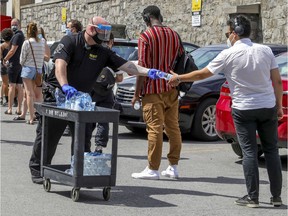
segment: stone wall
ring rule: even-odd
[[[210,44],[227,42],[224,34],[226,31],[226,20],[236,15],[235,12],[230,13],[231,9],[241,5],[248,5],[260,3],[260,14],[246,14],[246,11],[240,13],[248,15],[253,21],[254,31],[252,37],[256,42],[287,44],[287,4],[286,0],[276,0],[272,1],[268,0],[208,0],[202,1],[202,11],[201,15],[202,23],[201,27],[192,27],[191,4],[191,0],[158,0],[157,4],[161,10],[164,20],[164,24],[169,26],[176,30],[181,36],[183,40],[203,46]],[[72,19],[78,19],[86,26],[89,18],[94,15],[99,15],[103,17],[113,24],[125,24],[127,27],[127,34],[132,38],[136,38],[146,27],[141,17],[141,13],[145,7],[151,4],[155,4],[155,0],[112,0],[88,3],[88,0],[71,0],[67,1],[52,1],[48,3],[35,4],[21,7],[21,14],[22,26],[25,33],[25,28],[29,21],[34,20],[45,29],[49,40],[59,40],[64,35],[61,31],[61,7],[67,7],[67,20]]]

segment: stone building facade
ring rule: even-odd
[[[47,34],[48,40],[58,40],[64,35],[61,31],[62,21],[61,14],[62,8],[66,8],[67,14],[67,20],[72,19],[77,19],[81,21],[84,27],[87,25],[89,18],[95,15],[100,15],[113,24],[117,24],[126,25],[126,33],[131,38],[136,38],[146,27],[140,14],[147,5],[155,4],[159,7],[164,18],[164,24],[170,26],[178,32],[184,41],[190,42],[201,46],[218,43],[225,43],[226,41],[224,34],[227,31],[226,24],[227,19],[232,18],[239,14],[245,15],[251,19],[253,30],[251,36],[252,40],[256,42],[287,44],[287,0],[277,0],[272,1],[268,0],[208,0],[202,1],[201,20],[201,26],[197,27],[192,26],[191,0],[161,0],[157,1],[149,0],[50,0],[39,3],[35,3],[20,7],[22,27],[25,33],[25,28],[30,21],[36,21],[40,26],[44,28]]]

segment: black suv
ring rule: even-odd
[[[186,134],[199,140],[206,141],[214,141],[219,139],[215,129],[215,116],[216,106],[215,106],[220,94],[220,89],[222,85],[226,80],[223,74],[218,74],[203,80],[194,82],[189,91],[184,95],[180,93],[179,98],[179,123],[182,134]],[[115,93],[116,102],[120,104],[120,124],[132,131],[139,131],[140,128],[145,128],[145,124],[142,115],[142,110],[134,110],[131,104],[135,89],[135,85],[136,77],[130,77],[118,84]],[[191,53],[199,69],[202,69],[222,51],[228,47],[222,43],[218,45],[211,45],[196,49]],[[266,44],[271,47],[271,48],[275,55],[287,51],[287,45],[282,45]]]

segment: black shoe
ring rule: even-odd
[[[42,177],[38,176],[32,176],[31,178],[33,183],[38,184],[43,184],[43,180],[44,181]]]
[[[0,97],[0,104],[2,107],[3,103],[3,99],[4,98]]]
[[[98,153],[102,154],[103,150],[102,151],[103,147],[99,145],[97,146],[96,147],[94,152],[97,153]]]
[[[279,207],[283,204],[282,203],[281,197],[271,197],[270,199],[270,203],[275,207]]]
[[[245,206],[253,208],[255,208],[259,207],[259,203],[258,199],[252,199],[247,195],[243,196],[245,197],[240,198],[234,202],[234,203],[238,205]]]

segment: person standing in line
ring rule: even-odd
[[[97,79],[94,85],[91,93],[92,101],[96,102],[96,106],[108,108],[113,108],[114,102],[114,97],[113,90],[114,84],[123,81],[123,71],[113,71],[110,67],[105,67],[100,74]],[[99,122],[96,126],[96,123],[86,124],[86,137],[87,145],[92,146],[90,141],[95,127],[98,129],[95,136],[95,152],[102,153],[102,148],[106,148],[109,138],[109,123],[103,123]],[[110,40],[106,43],[102,43],[103,46],[107,46],[111,50],[114,42],[114,37],[112,33],[110,35]],[[113,75],[113,80],[112,78]]]
[[[28,39],[24,41],[21,52],[20,59],[20,64],[22,65],[22,69],[21,76],[23,80],[25,90],[27,98],[27,106],[29,111],[30,119],[26,123],[31,125],[34,124],[35,115],[34,108],[35,88],[35,84],[33,80],[36,78],[36,73],[42,74],[43,65],[44,61],[45,49],[45,41],[38,38],[38,31],[37,24],[31,21],[27,26],[27,37]]]
[[[45,51],[44,58],[44,62],[48,62],[50,59],[50,49],[47,43],[44,30],[41,26],[38,30],[38,34],[37,35],[38,39],[43,41],[45,45]],[[24,87],[23,104],[22,111],[21,115],[16,116],[13,120],[15,121],[19,121],[25,120],[27,111],[28,111],[27,100],[27,94]],[[39,86],[35,85],[34,89],[34,93],[35,97],[34,98],[34,102],[41,102],[43,101],[42,86],[42,85]],[[46,67],[45,63],[44,65],[43,63],[42,73],[45,73]],[[36,112],[34,112],[35,114],[34,121],[36,121],[38,120],[38,116]]]
[[[82,31],[83,30],[83,26],[82,26],[81,22],[75,19],[71,19],[67,24],[66,29],[66,35],[70,35],[78,33]]]
[[[178,168],[178,164],[180,157],[182,142],[181,134],[178,121],[178,90],[171,87],[165,79],[154,80],[149,78],[141,77],[137,77],[135,92],[132,104],[139,100],[139,96],[142,95],[142,100],[143,118],[146,124],[146,130],[148,134],[148,165],[141,173],[132,173],[132,178],[139,179],[159,179],[160,177],[158,170],[161,162],[163,142],[163,128],[168,138],[170,148],[167,156],[169,164],[167,169],[161,172],[161,175],[176,179],[179,177]],[[138,53],[139,57],[138,64],[144,67],[148,67],[156,68],[167,73],[173,64],[179,53],[183,52],[177,32],[162,24],[162,17],[160,10],[157,6],[152,5],[144,8],[142,15],[145,22],[148,28],[145,32],[141,34],[138,43]]]
[[[85,31],[72,35],[65,35],[56,48],[54,54],[55,66],[47,78],[48,83],[63,90],[68,100],[78,92],[78,90],[86,93],[90,93],[97,78],[103,68],[108,66],[114,70],[118,69],[134,75],[148,76],[154,78],[156,74],[159,70],[145,68],[124,59],[119,56],[114,52],[106,47],[102,46],[103,41],[108,41],[110,36],[112,26],[103,18],[98,16],[95,16],[90,19]],[[49,136],[49,145],[47,151],[47,163],[50,164],[55,153],[59,141],[68,123],[72,133],[72,143],[74,143],[74,123],[53,118],[49,118],[47,121],[48,128],[46,129],[54,136]],[[41,149],[42,131],[42,118],[39,118],[39,120],[36,131],[36,136],[29,164],[29,166],[31,173],[32,182],[38,184],[43,184],[43,179],[40,174]],[[88,150],[85,145],[85,151],[90,151],[90,146]],[[46,98],[44,93],[44,102]]]
[[[8,101],[9,81],[7,72],[7,68],[4,66],[4,62],[3,58],[7,55],[9,49],[10,43],[11,38],[12,38],[14,33],[13,32],[10,28],[6,28],[2,30],[1,35],[1,36],[4,41],[1,45],[1,50],[0,48],[1,56],[1,80],[2,78],[1,92],[0,105],[5,106],[7,106],[8,102]],[[5,98],[5,103],[4,101]]]
[[[16,114],[20,115],[21,113],[21,109],[23,97],[23,84],[21,76],[21,72],[22,68],[20,62],[20,58],[21,48],[23,43],[25,39],[23,32],[21,31],[20,20],[15,18],[11,20],[11,29],[13,30],[14,34],[10,42],[11,46],[7,54],[4,58],[3,60],[4,62],[4,66],[6,66],[9,79],[9,83],[8,104],[8,108],[5,112],[5,114],[7,114],[11,115],[12,113],[12,107],[14,99],[16,88],[18,91],[18,102],[17,107]]]
[[[281,195],[282,183],[281,161],[279,156],[277,128],[279,119],[283,118],[282,99],[283,90],[281,78],[275,58],[271,50],[268,46],[252,43],[249,38],[251,31],[251,25],[249,20],[245,17],[241,15],[227,22],[228,30],[226,34],[227,40],[227,44],[230,48],[223,51],[203,69],[183,75],[174,74],[168,83],[175,87],[181,82],[187,82],[201,80],[219,73],[224,73],[229,84],[232,100],[232,114],[236,129],[237,137],[243,153],[243,168],[246,184],[248,194],[234,202],[236,204],[249,207],[259,207],[259,181],[258,158],[258,151],[256,137],[256,131],[261,139],[261,147],[264,153],[270,184],[270,191],[272,195],[270,201],[272,205],[277,206],[282,205]]]

